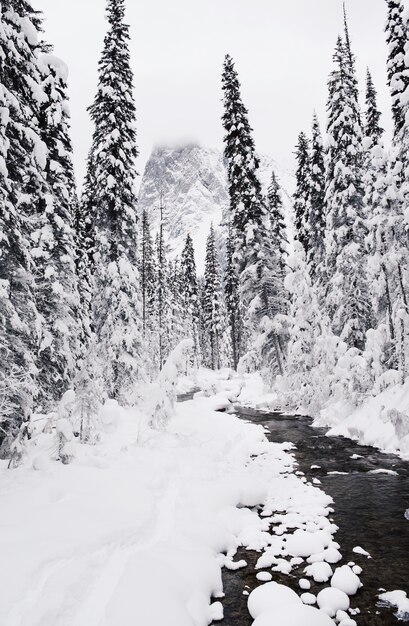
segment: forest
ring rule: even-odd
[[[208,232],[204,273],[198,272],[192,231],[183,242],[180,256],[170,252],[163,202],[158,229],[153,216],[158,207],[138,209],[138,136],[144,132],[143,120],[138,120],[125,0],[106,0],[106,33],[98,66],[98,87],[88,111],[94,128],[83,181],[76,180],[68,94],[68,68],[44,38],[43,15],[26,0],[1,0],[0,11],[0,463],[11,532],[4,563],[12,562],[14,545],[29,554],[54,514],[37,511],[39,501],[55,507],[61,538],[48,525],[47,558],[37,570],[31,562],[9,575],[16,605],[3,608],[6,626],[83,626],[143,623],[149,626],[206,626],[223,618],[222,599],[221,568],[234,572],[247,564],[233,559],[239,548],[264,552],[255,569],[268,568],[257,580],[272,586],[270,571],[288,574],[306,559],[304,575],[318,585],[333,580],[313,610],[309,582],[301,582],[303,609],[266,614],[262,593],[250,596],[248,607],[255,625],[306,626],[368,624],[350,610],[349,598],[361,588],[359,559],[371,555],[361,548],[333,573],[331,567],[341,559],[330,498],[318,486],[322,478],[304,479],[288,443],[267,438],[242,407],[313,418],[316,426],[336,426],[333,432],[404,456],[409,454],[408,374],[409,368],[409,14],[401,0],[385,1],[388,87],[390,91],[393,138],[385,139],[375,83],[368,68],[365,85],[360,84],[345,4],[328,79],[327,120],[312,114],[311,127],[298,134],[292,214],[285,211],[279,177],[273,169],[266,194],[259,177],[260,160],[242,91],[238,67],[228,53],[220,70],[223,105],[224,159],[228,183],[229,208],[221,224],[213,224]],[[156,588],[167,589],[172,568],[195,567],[187,552],[171,558],[166,527],[174,528],[172,541],[197,549],[198,581],[186,583],[182,616],[170,591],[165,615],[146,591],[147,614],[131,607],[122,622],[122,612],[132,596],[129,579],[146,585],[135,553],[162,549],[155,557],[169,575]],[[71,600],[46,606],[42,591],[56,588]],[[106,576],[117,590],[97,620]],[[384,600],[409,615],[403,595]],[[21,587],[31,571],[39,572],[37,587]],[[73,585],[79,572],[84,572],[86,596]],[[69,520],[78,520],[83,530],[71,540]],[[382,468],[368,470],[398,476],[394,463]],[[152,578],[156,572],[146,555],[142,565]],[[225,534],[210,536],[216,517]],[[27,537],[20,521],[34,515]],[[72,547],[63,558],[58,551],[65,541]],[[7,585],[7,570],[0,569],[0,586]],[[342,425],[352,415],[357,416],[346,432]],[[103,559],[101,578],[90,584]],[[112,509],[97,495],[105,492]],[[276,528],[268,540],[268,522]],[[204,474],[214,481],[204,488]],[[64,502],[76,496],[72,509]]]

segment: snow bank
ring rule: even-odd
[[[320,416],[314,422],[314,426],[330,426],[329,435],[348,437],[358,441],[362,444],[374,446],[384,451],[398,454],[404,458],[409,458],[409,380],[405,384],[392,386],[376,396],[366,398],[361,406],[356,408],[343,404],[334,404],[322,411]]]
[[[243,564],[234,560],[238,546],[266,548],[272,541],[268,523],[250,508],[287,492],[287,478],[295,463],[286,446],[267,442],[262,428],[244,422],[232,415],[215,412],[222,399],[240,392],[240,384],[218,380],[218,397],[203,397],[175,406],[176,415],[166,430],[153,430],[146,415],[136,409],[124,409],[112,401],[106,403],[99,416],[99,437],[95,445],[80,444],[66,417],[56,415],[40,419],[37,434],[33,437],[24,465],[12,472],[0,465],[0,485],[3,509],[8,513],[0,519],[0,586],[7,591],[0,606],[0,623],[6,626],[53,626],[62,622],[75,626],[103,626],[133,622],[147,626],[206,626],[222,616],[222,606],[209,600],[223,596],[221,567],[240,568]],[[56,461],[59,444],[68,440],[73,447],[71,463],[66,465]],[[301,481],[294,477],[294,489]]]

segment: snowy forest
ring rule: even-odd
[[[147,432],[156,432],[158,450],[166,447],[178,397],[191,388],[214,398],[204,411],[227,410],[236,381],[248,381],[234,397],[254,405],[264,396],[270,409],[314,418],[319,426],[339,423],[368,406],[396,438],[395,452],[409,452],[409,417],[402,408],[409,374],[409,16],[401,0],[385,0],[388,83],[394,130],[392,140],[386,140],[372,72],[368,68],[365,86],[359,82],[347,8],[340,17],[340,35],[332,52],[332,71],[327,80],[327,118],[322,120],[312,111],[311,127],[300,132],[295,150],[297,168],[291,215],[286,215],[278,172],[272,170],[267,194],[259,179],[259,158],[240,82],[240,69],[228,53],[220,70],[223,105],[224,158],[228,180],[229,207],[221,225],[213,224],[208,233],[204,274],[197,270],[192,232],[186,236],[180,256],[169,251],[163,205],[138,209],[138,136],[143,134],[143,120],[137,117],[125,0],[106,0],[106,34],[99,63],[96,95],[88,110],[94,129],[83,182],[76,180],[70,125],[67,65],[53,54],[53,45],[44,40],[43,17],[27,0],[1,0],[0,7],[0,457],[9,477],[32,464],[35,470],[74,464],[102,445],[117,445],[112,414],[122,416],[129,427],[134,410],[144,415],[134,440],[143,440]],[[287,622],[278,612],[277,622],[262,618],[256,599],[248,607],[256,625],[313,626],[365,624],[346,612],[345,598],[362,568],[339,572],[341,597],[328,596],[327,610]],[[104,622],[89,621],[86,607],[77,620],[57,621],[58,612],[41,613],[36,603],[33,621],[27,621],[34,599],[22,601],[18,613],[7,613],[5,624],[75,625],[121,624],[120,598]],[[196,604],[190,621],[171,611],[167,620],[138,621],[147,625],[207,625],[222,618],[218,601],[201,612]],[[248,455],[261,445],[258,434],[232,422],[226,442],[240,436],[248,440]],[[338,562],[333,536],[316,552],[331,551],[325,565]],[[220,550],[219,565],[235,571],[231,548]],[[308,541],[290,551],[293,560],[311,557]],[[370,419],[353,438],[372,445]],[[250,495],[239,502],[250,509],[261,502],[249,487]],[[266,500],[264,516],[287,509]],[[230,391],[220,405],[219,382],[223,377]],[[335,532],[322,512],[319,533]],[[278,456],[288,471],[289,451],[284,447]],[[318,488],[316,510],[329,505]],[[282,563],[271,557],[269,566],[284,574]],[[312,568],[316,584],[329,580]],[[254,537],[243,547],[261,549]],[[393,439],[380,436],[387,451]],[[213,589],[205,596],[223,597]],[[152,215],[161,214],[158,229]]]
[[[2,3],[1,146],[1,382],[1,424],[3,456],[21,449],[33,413],[51,412],[67,390],[76,389],[78,401],[94,408],[107,397],[126,405],[135,402],[144,382],[155,380],[173,349],[185,338],[194,341],[189,366],[261,372],[267,384],[279,392],[282,404],[314,415],[328,403],[348,398],[357,405],[366,397],[407,379],[409,353],[406,182],[408,132],[406,59],[407,33],[402,3],[389,1],[386,35],[390,53],[387,62],[395,132],[391,146],[385,146],[375,87],[368,69],[365,104],[360,102],[354,54],[345,13],[344,31],[336,43],[328,86],[328,119],[324,138],[316,114],[310,131],[300,133],[297,145],[296,191],[293,198],[294,246],[284,220],[279,180],[272,171],[269,192],[264,197],[257,175],[258,159],[234,61],[226,55],[222,77],[225,141],[230,200],[222,250],[212,228],[208,234],[205,276],[197,276],[192,238],[188,235],[181,258],[167,258],[164,227],[153,233],[148,212],[139,213],[135,188],[137,155],[136,118],[124,2],[110,1],[107,7],[108,29],[100,62],[98,92],[89,110],[94,126],[85,182],[78,195],[74,174],[67,95],[67,70],[63,62],[51,54],[51,46],[42,40],[42,17],[27,3]],[[90,407],[86,419],[93,421]]]

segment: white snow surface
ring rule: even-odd
[[[396,611],[395,615],[399,621],[400,620],[408,621],[409,617],[409,599],[405,591],[399,590],[395,590],[391,592],[386,592],[379,595],[379,597],[381,604],[393,607]]]
[[[0,517],[0,586],[6,592],[0,605],[1,626],[105,626],[133,623],[148,626],[205,626],[222,617],[222,602],[211,605],[211,598],[223,598],[221,568],[237,569],[247,564],[234,560],[238,546],[259,550],[272,569],[289,573],[302,559],[292,556],[292,552],[324,560],[309,567],[325,566],[325,548],[331,544],[336,528],[329,520],[331,498],[294,473],[295,465],[291,443],[275,444],[267,441],[263,427],[241,421],[236,416],[214,411],[221,406],[226,407],[241,394],[249,393],[255,382],[252,377],[237,379],[228,370],[216,373],[204,372],[190,381],[181,378],[176,390],[199,386],[204,390],[190,401],[176,405],[174,416],[167,428],[152,430],[142,408],[124,409],[111,400],[104,405],[100,419],[100,440],[94,445],[80,444],[74,436],[69,443],[71,464],[64,465],[54,459],[60,438],[72,437],[66,403],[63,417],[57,413],[40,420],[22,466],[14,471],[7,470],[5,462],[0,462],[0,487],[2,506],[8,515]],[[305,606],[293,591],[301,607],[290,626],[326,626],[333,623],[323,612]],[[257,505],[264,507],[261,516],[251,507]]]

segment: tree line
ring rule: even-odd
[[[365,104],[361,109],[355,59],[345,13],[343,34],[337,40],[328,84],[327,125],[324,142],[317,115],[313,116],[311,134],[300,133],[296,147],[297,185],[293,201],[295,244],[290,246],[279,182],[273,171],[268,192],[264,195],[258,175],[259,161],[233,58],[225,57],[222,79],[224,107],[225,153],[231,206],[220,233],[212,225],[207,242],[205,275],[197,275],[192,238],[188,236],[180,259],[168,258],[163,220],[157,233],[152,232],[149,213],[139,214],[135,187],[138,150],[128,27],[125,21],[125,0],[107,0],[108,27],[99,64],[97,94],[89,110],[94,129],[81,196],[76,193],[67,92],[67,68],[43,38],[42,17],[26,0],[3,0],[0,11],[0,385],[0,437],[3,454],[8,454],[15,441],[28,435],[32,412],[50,412],[67,389],[74,386],[85,397],[101,394],[127,404],[134,402],[140,385],[155,378],[175,346],[187,336],[193,339],[192,367],[230,367],[244,371],[260,371],[270,385],[275,385],[286,403],[315,412],[332,398],[347,398],[356,402],[408,377],[408,310],[407,223],[409,118],[407,114],[409,70],[408,24],[401,0],[387,0],[388,83],[391,91],[394,135],[391,147],[385,147],[373,80],[368,69]]]

